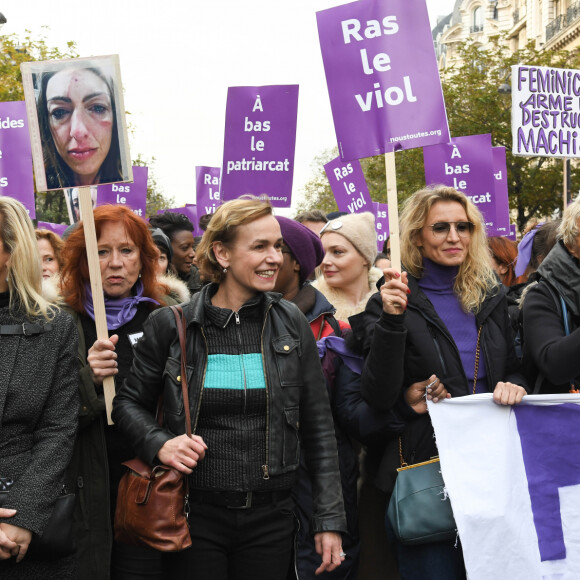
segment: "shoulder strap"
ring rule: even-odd
[[[333,315],[329,315],[325,316],[325,320],[327,320],[332,328],[336,336],[342,337],[342,331],[340,327],[339,323]]]
[[[186,433],[190,438],[192,434],[191,427],[191,422],[188,391],[187,375],[186,370],[186,323],[184,314],[182,308],[179,306],[171,306],[176,322],[181,348],[181,376],[182,392],[184,405],[186,428]]]
[[[570,333],[570,326],[568,309],[562,296],[558,293],[555,290],[547,281],[545,285],[553,299],[559,314],[562,316],[565,334],[567,337]],[[538,372],[532,394],[537,394],[539,393],[545,377],[542,372]],[[578,392],[575,388],[573,380],[570,380],[570,392]]]

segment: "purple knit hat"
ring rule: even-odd
[[[324,249],[320,238],[312,231],[302,224],[291,219],[281,216],[275,216],[279,223],[282,235],[284,241],[291,251],[300,266],[299,276],[301,285],[305,282],[313,271],[322,261],[324,257]]]

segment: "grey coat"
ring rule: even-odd
[[[0,519],[0,523],[9,523],[41,534],[51,514],[54,503],[62,488],[65,470],[71,457],[78,420],[78,391],[77,332],[70,315],[59,311],[51,323],[52,329],[34,336],[0,335],[0,476],[14,479],[14,483],[4,507],[16,509],[18,514],[8,519]],[[0,325],[19,325],[27,320],[23,314],[13,315],[5,308],[0,308]],[[26,557],[18,566],[18,577],[34,577],[35,572],[27,576],[24,572],[29,565],[38,571],[38,563],[27,563]],[[14,577],[2,571],[4,562],[0,562],[0,577]],[[35,323],[45,325],[44,318]],[[53,569],[51,563],[47,569]]]

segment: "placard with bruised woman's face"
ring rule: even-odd
[[[21,65],[27,112],[30,130],[37,191],[44,191],[117,182],[133,181],[125,118],[118,55],[73,59],[60,61],[28,62]]]

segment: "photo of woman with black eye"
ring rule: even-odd
[[[23,67],[23,80],[27,100],[34,100],[34,107],[27,105],[31,133],[37,131],[36,137],[32,136],[33,156],[40,156],[40,148],[33,145],[40,142],[42,159],[36,159],[37,188],[42,191],[132,180],[131,166],[123,152],[128,150],[122,115],[123,110],[120,91],[120,81],[117,77],[114,57],[100,57],[91,59],[77,59],[68,61],[39,63],[25,63],[31,66]],[[37,163],[42,163],[43,171],[37,170]]]

